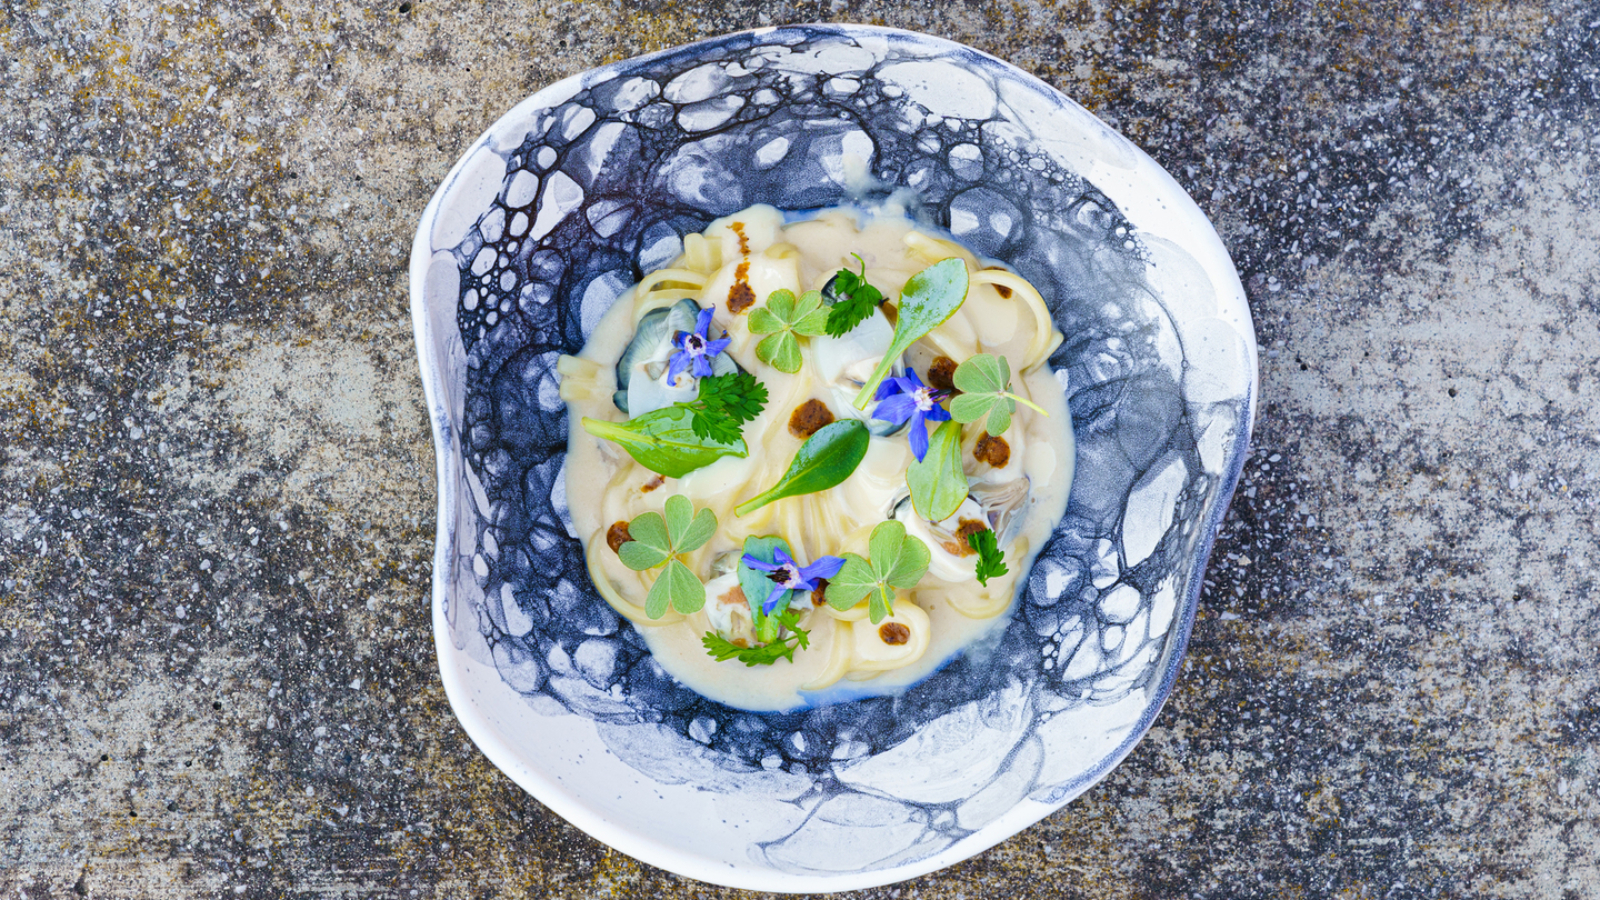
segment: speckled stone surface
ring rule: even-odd
[[[1121,129],[1171,171],[1214,219],[1246,282],[1264,351],[1257,445],[1214,559],[1184,676],[1149,737],[1101,785],[1037,826],[954,869],[860,896],[1133,898],[1600,897],[1600,708],[1597,501],[1600,491],[1600,202],[1600,8],[1591,2],[1464,3],[577,3],[352,5],[286,0],[265,5],[12,3],[0,7],[0,858],[0,897],[734,897],[610,852],[552,815],[484,761],[455,724],[436,677],[427,596],[433,521],[432,459],[407,313],[404,255],[420,209],[455,158],[498,115],[537,87],[592,65],[738,28],[789,21],[850,20],[910,28],[973,44],[1034,72]]]

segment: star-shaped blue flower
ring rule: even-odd
[[[913,370],[908,369],[905,377],[891,377],[884,380],[876,394],[877,403],[872,412],[872,418],[900,425],[910,419],[909,436],[911,447],[918,462],[922,461],[928,449],[929,441],[925,421],[941,422],[951,419],[951,414],[938,404],[943,394],[924,385]]]
[[[718,340],[710,340],[708,333],[714,313],[712,308],[700,310],[694,330],[690,332],[677,332],[671,340],[676,349],[670,356],[667,382],[668,386],[676,386],[679,375],[688,368],[695,378],[711,376],[713,372],[711,360],[731,343],[731,339],[725,337]]]
[[[781,548],[774,549],[775,563],[767,563],[750,554],[743,554],[742,562],[751,568],[770,573],[768,577],[776,585],[762,604],[762,613],[770,615],[785,592],[789,590],[816,590],[818,579],[827,579],[836,576],[844,563],[841,557],[823,556],[807,566],[802,567]]]

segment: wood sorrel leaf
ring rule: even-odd
[[[854,400],[855,408],[864,410],[875,395],[879,385],[910,346],[950,318],[964,302],[968,288],[968,275],[965,262],[957,257],[935,263],[910,278],[901,293],[893,337],[877,368]]]
[[[635,517],[628,525],[630,539],[618,548],[619,558],[631,569],[642,571],[666,564],[666,570],[657,577],[646,598],[646,615],[658,619],[669,607],[686,614],[704,607],[705,587],[679,557],[704,545],[714,535],[717,525],[716,515],[709,509],[694,510],[693,503],[682,495],[672,495],[665,503],[663,513],[647,512]]]
[[[693,428],[694,410],[673,406],[654,411],[620,423],[594,419],[586,417],[581,420],[582,427],[593,436],[616,442],[644,467],[667,477],[680,477],[726,456],[745,457],[748,451],[742,438],[731,442],[696,435]]]
[[[690,614],[702,608],[705,601],[705,589],[703,584],[682,561],[674,558],[652,586],[646,598],[646,614],[651,618],[660,618],[670,607],[683,614]]]
[[[808,291],[796,299],[791,291],[780,288],[769,295],[766,305],[753,311],[750,315],[748,326],[751,333],[770,335],[758,343],[756,350],[758,359],[785,373],[797,373],[801,364],[798,336],[815,336],[825,333],[828,311],[822,307],[821,294],[816,291]]]
[[[908,590],[916,586],[926,572],[931,561],[931,554],[925,543],[918,538],[908,535],[902,523],[891,520],[876,525],[869,539],[870,561],[850,552],[843,555],[844,563],[837,575],[830,580],[825,596],[830,606],[840,610],[846,610],[858,604],[863,597],[869,597],[869,616],[873,624],[892,614],[895,589]]]
[[[929,449],[921,461],[912,463],[907,470],[907,482],[915,511],[929,522],[940,522],[954,514],[968,495],[968,482],[962,466],[961,449],[961,424],[950,419],[942,423],[929,439]]]
[[[786,472],[773,487],[736,507],[735,516],[743,516],[779,499],[826,490],[843,482],[856,468],[865,456],[869,446],[870,436],[865,424],[854,418],[831,423],[815,432],[800,447]]]
[[[952,382],[962,393],[951,401],[950,412],[955,421],[972,424],[987,416],[984,427],[987,433],[998,436],[1008,429],[1018,401],[1045,415],[1044,411],[1032,403],[1010,392],[1010,366],[1005,358],[987,354],[978,354],[963,362],[953,373]]]

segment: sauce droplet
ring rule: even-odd
[[[898,622],[888,622],[879,627],[879,637],[885,645],[904,645],[910,640],[910,631],[908,627]]]
[[[788,424],[789,432],[798,439],[806,439],[822,428],[834,422],[835,418],[825,404],[813,398],[798,406],[792,414]]]

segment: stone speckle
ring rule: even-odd
[[[1153,2],[781,3],[271,4],[91,4],[47,0],[0,10],[0,553],[0,895],[42,897],[733,895],[648,868],[587,838],[522,793],[483,759],[454,723],[434,670],[427,596],[433,521],[432,463],[407,314],[405,254],[420,209],[455,158],[498,114],[538,87],[590,66],[728,30],[793,21],[848,20],[918,29],[978,46],[1037,74],[1121,129],[1171,171],[1215,221],[1246,282],[1262,343],[1262,401],[1256,447],[1214,556],[1183,679],[1149,737],[1099,787],[1035,827],[956,868],[861,897],[1589,897],[1600,893],[1600,679],[1594,672],[1600,337],[1595,138],[1600,132],[1600,22],[1592,4]]]

